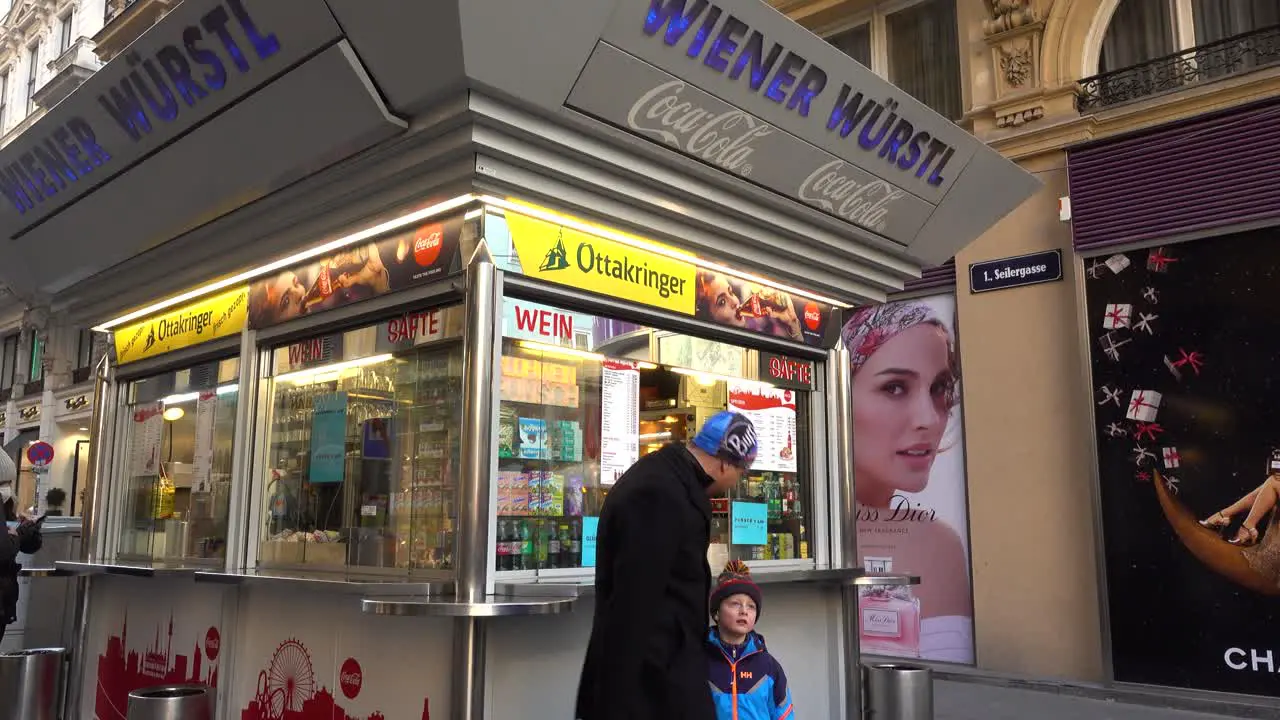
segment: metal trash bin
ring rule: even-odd
[[[151,687],[131,692],[128,697],[127,720],[213,720],[215,708],[215,692],[210,686],[194,685],[171,685]]]
[[[931,670],[926,667],[904,664],[887,663],[862,665],[864,707],[864,720],[933,720],[933,691]]]
[[[31,649],[0,654],[0,720],[58,720],[61,688],[66,650],[59,648]]]

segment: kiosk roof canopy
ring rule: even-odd
[[[696,166],[730,189],[750,184],[793,210],[821,220],[852,242],[880,248],[919,266],[940,264],[1031,195],[1039,182],[970,135],[758,0],[437,0],[413,3],[372,3],[362,0],[187,0],[0,153],[0,278],[27,297],[52,295],[404,131],[410,118],[426,116],[439,101],[469,87],[684,168]]]

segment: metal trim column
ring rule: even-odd
[[[455,546],[456,598],[458,602],[483,603],[489,593],[490,500],[493,465],[493,434],[495,394],[495,365],[497,361],[497,329],[502,299],[502,280],[482,240],[467,269],[464,336],[463,403],[460,484],[456,506]],[[486,629],[482,618],[464,617],[455,621],[453,657],[452,717],[456,720],[480,720],[484,719]]]
[[[81,546],[79,553],[79,562],[92,562],[100,559],[101,549],[102,522],[105,506],[104,479],[108,477],[107,466],[110,458],[117,391],[109,353],[103,356],[96,367],[91,428],[91,459],[85,481],[85,500],[82,504]],[[70,649],[70,677],[64,697],[64,718],[78,717],[82,698],[84,679],[88,664],[84,653],[88,643],[88,625],[92,578],[83,575],[76,578],[75,647]]]
[[[228,514],[227,543],[223,568],[229,573],[254,566],[253,560],[247,557],[247,548],[255,545],[256,538],[251,541],[250,533],[258,534],[260,530],[254,521],[257,517],[261,499],[253,497],[256,444],[254,440],[258,427],[258,396],[259,360],[256,341],[256,332],[245,328],[241,334],[235,429],[233,433],[233,449]]]
[[[855,568],[860,566],[857,547],[856,498],[854,486],[853,435],[850,356],[846,349],[838,347],[830,352],[827,364],[829,421],[832,444],[829,464],[831,475],[837,486],[837,498],[832,526],[839,542],[834,549],[834,560],[841,568]],[[841,586],[841,610],[844,674],[845,717],[861,718],[861,669],[860,664],[858,590],[852,583]]]

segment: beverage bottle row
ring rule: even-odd
[[[582,559],[582,533],[580,519],[561,520],[534,518],[500,519],[497,528],[497,570],[531,570],[581,567]]]

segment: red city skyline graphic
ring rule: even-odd
[[[255,695],[241,714],[241,720],[388,720],[382,712],[375,711],[366,718],[349,714],[336,700],[333,694],[324,685],[317,689],[314,668],[309,651],[301,641],[291,638],[277,646],[267,667],[260,672]],[[422,720],[430,720],[429,697],[423,700]],[[358,685],[350,696],[354,698],[359,692]],[[359,664],[355,664],[358,673]]]
[[[193,652],[190,656],[173,654],[173,613],[169,619],[167,636],[161,638],[162,625],[157,624],[151,646],[141,651],[128,649],[128,617],[126,611],[119,636],[109,636],[105,649],[98,659],[94,712],[96,720],[126,720],[129,693],[142,688],[166,684],[201,684],[216,688],[218,674],[217,663],[211,660],[207,664],[198,639],[192,643]],[[211,627],[204,637],[217,636],[217,627]]]

